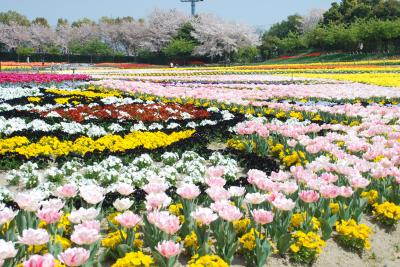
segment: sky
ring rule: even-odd
[[[175,8],[184,12],[190,15],[190,3],[183,3],[179,0],[0,0],[0,12],[11,10],[19,12],[25,15],[30,19],[37,17],[44,17],[48,20],[50,24],[55,25],[59,17],[67,18],[70,22],[83,17],[87,17],[97,21],[102,16],[120,17],[125,16],[131,16],[135,18],[145,18],[155,8],[168,9]],[[312,8],[325,9],[330,8],[330,4],[334,0],[225,0],[205,0],[202,2],[197,3],[197,13],[213,13],[226,19],[243,22],[259,28],[269,28],[272,24],[280,21],[284,19],[289,15],[296,13],[302,15],[307,14]]]

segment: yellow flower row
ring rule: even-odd
[[[344,81],[348,81],[362,83],[375,85],[393,87],[400,87],[400,75],[397,73],[372,73],[350,74],[318,74],[300,73],[292,74],[297,77],[312,78],[319,78],[339,80]]]
[[[71,153],[74,153],[82,156],[88,153],[96,151],[101,152],[108,150],[111,152],[122,152],[140,147],[147,149],[154,149],[168,146],[174,143],[191,137],[195,132],[195,130],[187,130],[185,131],[175,132],[168,134],[161,132],[146,132],[136,131],[124,136],[116,135],[107,135],[95,140],[85,136],[80,137],[74,141],[61,141],[56,137],[47,136],[43,137],[36,143],[32,143],[25,137],[19,136],[0,140],[0,155],[3,155],[7,153],[16,153],[27,158],[42,156],[48,156],[55,157],[65,156]]]
[[[113,91],[109,90],[106,92],[96,92],[91,90],[95,88],[93,87],[89,87],[88,90],[84,90],[84,91],[79,89],[73,90],[66,90],[58,89],[54,88],[46,89],[46,93],[57,94],[55,95],[74,96],[82,96],[88,98],[102,98],[113,97],[111,96],[117,97],[121,96],[121,93],[117,91]]]

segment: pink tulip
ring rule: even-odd
[[[0,209],[0,225],[3,225],[7,223],[11,222],[18,213],[18,211],[15,211],[15,212],[11,209],[7,207],[2,208],[4,209]]]
[[[225,172],[225,168],[222,166],[217,166],[215,167],[209,167],[207,172],[209,177],[221,177],[223,176]]]
[[[347,198],[352,196],[354,192],[353,191],[352,187],[341,186],[340,189],[340,193],[339,193],[342,197],[346,197]]]
[[[227,200],[221,200],[210,204],[210,207],[213,211],[218,212],[222,210],[227,206],[232,206],[232,204]]]
[[[124,213],[116,216],[115,219],[120,225],[126,228],[132,228],[139,224],[141,221],[141,217],[135,214],[131,211],[125,211]]]
[[[22,236],[18,237],[19,243],[21,243],[29,246],[34,245],[42,245],[48,242],[49,240],[49,236],[46,230],[42,229],[35,229],[29,228],[22,231]]]
[[[74,229],[74,231],[71,236],[71,241],[79,245],[90,245],[99,240],[100,238],[99,232],[97,229],[89,228],[83,226],[79,226]]]
[[[254,193],[250,193],[246,194],[244,202],[255,205],[260,204],[266,200],[266,196],[265,195],[258,192]]]
[[[93,229],[99,232],[100,232],[101,226],[101,225],[100,221],[96,220],[87,220],[89,221],[85,221],[78,225],[75,225],[74,228],[75,230],[81,227],[89,229]]]
[[[287,194],[292,194],[298,190],[298,186],[296,182],[288,181],[285,182],[280,184],[280,190]]]
[[[127,198],[122,198],[124,199],[116,199],[113,204],[114,208],[116,208],[117,211],[121,212],[127,210],[133,205],[133,201]]]
[[[307,190],[305,191],[301,191],[299,194],[300,199],[305,202],[308,203],[313,203],[318,201],[319,200],[319,196],[318,192],[311,190]]]
[[[99,214],[99,211],[94,208],[92,208],[86,209],[81,207],[79,210],[73,211],[72,211],[68,217],[69,221],[70,221],[75,224],[81,223],[85,221],[92,220],[96,219]]]
[[[18,251],[15,249],[14,244],[10,241],[6,241],[2,239],[0,239],[0,260],[4,260],[10,258],[14,258],[16,255]]]
[[[88,185],[80,188],[80,196],[88,203],[94,205],[100,203],[104,198],[105,190],[101,187],[94,185]]]
[[[275,191],[271,193],[266,195],[266,200],[271,203],[275,200],[279,198],[283,198],[286,196],[284,195],[280,192]]]
[[[263,225],[270,223],[273,221],[274,215],[271,211],[267,211],[263,209],[257,209],[259,210],[254,210],[252,211],[252,215],[256,223]]]
[[[77,189],[76,185],[72,184],[66,184],[62,186],[61,186],[56,189],[58,196],[64,198],[71,198],[76,196],[77,194]]]
[[[47,209],[43,209],[39,210],[37,215],[39,219],[40,219],[48,224],[52,224],[57,222],[60,220],[62,213],[62,212],[55,209],[49,208],[45,208]]]
[[[220,177],[212,177],[214,176],[211,177],[207,179],[206,180],[206,184],[210,187],[222,187],[226,184],[226,180]]]
[[[327,182],[330,183],[334,183],[338,180],[338,176],[331,173],[325,173],[321,174],[321,179],[322,179]]]
[[[122,195],[125,196],[127,196],[133,193],[134,191],[133,187],[129,184],[125,183],[119,183],[116,188],[116,191]]]
[[[228,199],[230,196],[229,192],[225,189],[222,187],[211,187],[206,190],[207,195],[215,202]]]
[[[364,188],[368,186],[370,182],[370,181],[362,177],[356,177],[352,179],[351,178],[351,183],[352,187],[356,188],[356,189],[360,188]]]
[[[170,213],[166,212],[152,211],[154,212],[149,212],[147,216],[148,220],[151,224],[153,224],[162,231],[168,234],[172,235],[176,233],[180,228],[180,224],[179,219],[177,216],[169,214]]]
[[[218,217],[217,214],[214,213],[212,209],[208,208],[206,208],[198,207],[195,211],[191,213],[191,216],[198,222],[203,225],[209,225],[209,224],[219,218]]]
[[[143,186],[143,190],[148,194],[154,194],[163,193],[167,190],[169,186],[165,183],[157,182],[151,182]]]
[[[272,203],[276,208],[280,210],[287,211],[292,210],[295,206],[295,202],[294,204],[293,200],[283,197],[281,198],[276,198]]]
[[[180,254],[182,250],[182,249],[181,245],[177,244],[172,241],[164,241],[157,244],[156,249],[163,257],[168,258],[174,257]]]
[[[231,197],[240,197],[244,195],[246,191],[246,189],[244,187],[232,186],[229,189],[228,187],[228,191]]]
[[[67,250],[59,254],[58,259],[64,264],[70,267],[80,266],[86,263],[90,256],[90,252],[87,250],[83,248],[68,248]]]
[[[271,174],[271,180],[275,181],[282,182],[288,179],[289,178],[289,174],[286,172],[282,171],[276,172],[272,171]]]
[[[64,203],[61,199],[57,198],[53,198],[45,201],[40,201],[41,209],[51,209],[59,211],[63,208],[65,204]]]
[[[184,184],[177,189],[177,194],[181,196],[184,199],[192,200],[200,195],[200,191],[198,187],[196,185],[190,184]]]
[[[29,260],[25,261],[24,263],[24,267],[54,267],[55,265],[54,257],[50,254],[45,254],[44,256],[38,255],[36,255],[30,256]]]
[[[149,210],[159,209],[165,207],[166,207],[171,203],[171,199],[166,193],[162,192],[158,193],[150,193],[150,194],[146,196],[146,203],[145,201],[146,208],[149,212]]]
[[[27,193],[18,193],[14,199],[14,200],[18,205],[20,208],[20,209],[32,212],[34,212],[38,210],[40,206],[40,199],[37,198],[37,197]]]
[[[334,185],[329,184],[327,185],[322,185],[320,188],[320,193],[322,197],[327,198],[336,198],[340,193],[340,188]]]
[[[255,184],[258,179],[262,179],[267,177],[265,173],[259,170],[258,170],[253,169],[249,170],[247,174],[248,176],[248,182],[251,184]]]
[[[234,206],[228,205],[218,212],[218,215],[223,219],[227,221],[232,222],[240,219],[243,215],[240,210],[236,207]]]

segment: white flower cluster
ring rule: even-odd
[[[74,160],[66,162],[60,169],[54,166],[41,170],[36,163],[28,162],[24,164],[17,170],[12,170],[7,173],[7,177],[8,187],[16,189],[20,191],[21,189],[39,192],[44,196],[48,196],[54,193],[55,188],[64,183],[73,183],[79,186],[88,185],[99,185],[107,189],[105,191],[113,191],[118,183],[127,183],[139,188],[153,179],[160,179],[170,186],[176,186],[182,183],[204,183],[207,173],[207,169],[212,166],[223,166],[225,170],[224,178],[230,180],[234,180],[238,177],[239,169],[238,164],[235,160],[225,156],[217,152],[213,153],[208,160],[193,151],[186,151],[180,157],[177,153],[167,152],[161,155],[161,162],[154,161],[147,153],[133,159],[129,164],[125,164],[119,157],[111,156],[97,163],[86,165]],[[13,195],[8,190],[4,190],[4,192],[0,191],[0,198],[4,198],[4,195]],[[37,182],[31,185],[28,182],[33,179]]]
[[[0,87],[0,102],[29,96],[40,96],[42,95],[39,88],[35,87],[31,88],[27,87]]]

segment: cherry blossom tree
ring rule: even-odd
[[[217,56],[229,56],[240,48],[259,45],[259,36],[256,32],[256,30],[244,24],[226,21],[211,14],[203,14],[193,19],[192,24],[194,30],[191,35],[201,44],[196,47],[194,53],[198,55],[205,55],[213,58]]]
[[[46,46],[47,47],[56,44],[57,38],[56,34],[54,30],[48,27],[38,24],[33,24],[26,30],[28,30],[30,38],[29,39],[30,46],[40,52],[44,51]]]
[[[29,43],[30,39],[30,35],[27,27],[22,25],[20,25],[12,21],[9,25],[5,24],[0,24],[0,43],[2,43],[9,49],[15,49],[20,46],[26,45]]]
[[[307,15],[303,16],[302,17],[301,21],[302,25],[301,27],[303,33],[307,32],[315,28],[321,20],[323,17],[324,12],[325,14],[325,10],[321,9],[312,9]]]
[[[149,45],[150,50],[157,52],[161,51],[172,39],[177,33],[179,29],[183,24],[189,20],[187,16],[180,12],[174,9],[168,10],[167,11],[156,9],[150,15],[147,23],[148,25],[148,30],[147,41]]]

